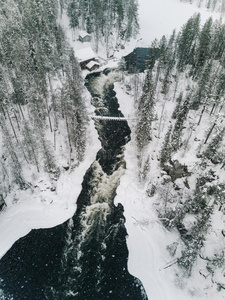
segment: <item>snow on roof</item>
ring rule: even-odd
[[[94,61],[90,61],[86,66],[89,70],[90,69],[94,66],[96,65],[99,66],[99,63],[98,63]]]
[[[91,47],[87,47],[85,48],[80,49],[76,51],[75,50],[75,55],[79,62],[83,62],[87,60],[93,59],[97,56],[96,55],[92,49]]]
[[[149,48],[150,46],[151,45],[147,42],[148,41],[142,38],[139,38],[141,39],[137,40],[135,47],[136,48]]]
[[[87,31],[82,30],[80,32],[79,30],[79,35],[82,39],[83,38],[87,36],[89,36],[91,35],[86,32]]]

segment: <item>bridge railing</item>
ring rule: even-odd
[[[103,120],[118,121],[125,121],[130,120],[134,120],[137,118],[130,118],[128,115],[128,118],[124,117],[120,117],[106,116],[102,116],[92,115],[91,118],[94,119],[99,120]]]

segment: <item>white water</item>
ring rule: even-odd
[[[103,73],[98,77],[94,79],[92,79],[92,83],[91,86],[93,91],[102,97],[103,97],[104,91],[109,85],[116,81],[120,81],[122,74],[117,71],[113,71],[106,75]]]

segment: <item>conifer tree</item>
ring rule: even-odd
[[[199,72],[199,69],[201,69],[206,61],[210,56],[211,52],[211,47],[212,27],[212,18],[209,18],[207,22],[204,24],[203,28],[200,33],[199,40],[199,44],[196,50],[196,57],[195,64],[196,72]]]
[[[181,105],[181,103],[183,98],[183,94],[182,91],[177,99],[176,98],[177,103],[172,115],[172,118],[175,119],[178,117]]]
[[[139,101],[139,106],[138,104],[139,111],[137,124],[136,129],[136,137],[137,145],[140,150],[142,149],[151,141],[152,137],[152,129],[151,129],[153,117],[154,101],[155,88],[154,83],[152,77],[152,72],[149,70],[147,73],[144,86],[143,89],[143,93]]]
[[[175,123],[171,139],[172,149],[173,151],[177,151],[180,148],[181,144],[181,135],[183,128],[183,124],[186,119],[188,112],[189,112],[190,102],[191,95],[188,95],[182,106],[179,111],[179,113],[177,117],[176,123]]]
[[[14,174],[14,181],[21,182],[21,187],[23,180],[22,171],[29,164],[35,165],[38,173],[43,169],[47,172],[54,172],[58,170],[53,151],[56,147],[56,133],[62,118],[60,111],[61,106],[60,89],[67,85],[76,109],[80,116],[74,115],[77,131],[73,141],[74,152],[84,153],[85,146],[86,118],[86,111],[81,94],[81,87],[82,83],[79,65],[66,42],[65,36],[61,27],[58,22],[58,1],[50,0],[27,1],[19,0],[8,0],[2,2],[0,6],[0,21],[1,25],[0,36],[0,106],[1,130],[4,134],[3,150],[10,152],[12,171],[6,170],[9,174]],[[46,140],[46,129],[51,131],[51,141]],[[53,83],[53,78],[58,81],[58,89]],[[75,156],[79,160],[83,158],[82,154]],[[61,0],[61,6],[65,5],[67,1]],[[54,148],[51,144],[54,139]],[[72,115],[68,122],[72,121]]]
[[[178,35],[177,42],[178,46],[177,50],[178,62],[178,67],[179,71],[183,71],[186,65],[189,64],[193,64],[193,60],[196,46],[196,42],[198,37],[199,31],[200,18],[200,14],[197,14],[188,20],[186,24],[183,27],[180,34]]]
[[[204,156],[210,160],[215,164],[219,164],[222,163],[225,157],[225,156],[222,151],[220,152],[219,150],[220,146],[223,141],[223,139],[225,132],[225,127],[221,129],[217,135],[215,135],[215,136],[209,144],[205,151],[203,153]]]
[[[160,156],[160,161],[161,167],[163,167],[165,163],[169,161],[171,158],[172,147],[171,146],[171,138],[172,128],[172,124],[169,128],[169,129],[165,136],[164,142],[161,149]]]

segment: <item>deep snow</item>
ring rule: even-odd
[[[214,19],[218,19],[222,16],[218,13],[213,13],[209,12],[206,8],[199,8],[195,5],[191,5],[190,3],[182,3],[178,0],[139,0],[139,13],[140,31],[139,35],[137,44],[138,46],[144,43],[150,45],[155,38],[160,39],[164,35],[171,35],[174,29],[178,31],[187,20],[195,13],[201,13],[201,20],[203,24],[211,15]],[[141,38],[143,40],[138,40]]]
[[[160,222],[157,216],[156,209],[158,204],[156,197],[149,198],[146,192],[147,184],[141,184],[138,179],[138,165],[136,148],[134,140],[134,134],[135,133],[131,133],[131,141],[126,145],[125,158],[127,165],[127,169],[121,180],[120,184],[117,190],[117,195],[115,199],[115,203],[120,203],[124,206],[126,222],[126,226],[128,233],[127,241],[129,252],[128,269],[131,274],[139,278],[142,282],[146,290],[149,300],[197,300],[201,299],[208,300],[220,300],[225,299],[225,294],[216,292],[215,287],[210,287],[210,280],[208,281],[199,275],[199,265],[193,273],[191,278],[183,278],[182,274],[173,262],[175,262],[166,249],[167,246],[174,242],[178,243],[178,248],[177,257],[182,248],[182,244],[178,232],[175,230],[168,231]],[[129,127],[134,132],[135,106],[133,94],[127,95],[126,86],[116,82],[115,89],[120,108],[124,115],[128,120]],[[203,251],[207,251],[207,255],[212,254],[215,247],[221,248],[225,245],[222,239],[218,240],[218,236],[225,221],[225,218],[221,212],[216,212],[213,218],[213,230],[209,231],[207,243]],[[154,149],[160,148],[157,144],[159,139],[153,139],[150,145],[149,153],[153,159],[150,167],[152,180],[156,180],[160,172],[159,163],[154,155]],[[190,167],[195,165],[195,156],[190,154],[182,158],[182,162]],[[193,216],[187,216],[186,220],[187,226],[193,221]],[[221,182],[224,177],[224,170],[221,174]],[[159,102],[157,111],[161,111]],[[198,132],[195,134],[203,134],[203,132]],[[207,123],[207,117],[203,122]],[[195,180],[195,174],[192,180]],[[221,273],[219,277],[223,278]],[[214,230],[218,231],[215,234]]]

